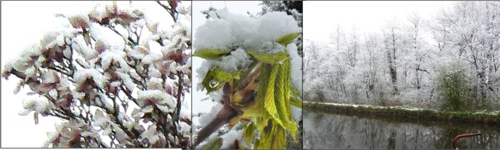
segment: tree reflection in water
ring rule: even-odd
[[[363,117],[347,116],[310,112],[304,111],[304,149],[452,149],[452,142],[455,136],[465,133],[482,133],[481,136],[460,139],[458,142],[459,149],[500,149],[500,129],[495,126],[471,125],[444,123],[439,123],[428,121],[402,121],[386,119],[382,120]]]

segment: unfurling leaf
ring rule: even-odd
[[[288,53],[285,51],[275,54],[272,55],[264,53],[261,53],[250,50],[249,52],[248,50],[248,54],[252,56],[259,61],[267,64],[271,64],[280,63],[288,59],[289,57]]]
[[[298,32],[297,33],[293,33],[285,35],[277,39],[276,42],[284,46],[287,46],[289,44],[302,33]]]
[[[218,138],[215,140],[201,147],[201,149],[209,149],[211,150],[216,149],[220,149],[222,146],[223,142],[222,138],[218,137],[220,138]]]
[[[206,49],[202,49],[204,50],[199,50],[194,52],[193,56],[195,56],[203,58],[209,60],[214,60],[226,55],[230,53],[230,51],[224,50],[220,50]]]

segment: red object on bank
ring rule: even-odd
[[[465,134],[461,134],[456,136],[453,141],[453,147],[454,149],[458,149],[457,145],[457,141],[461,138],[466,137],[471,137],[481,135],[481,133],[469,133]]]

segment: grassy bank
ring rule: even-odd
[[[412,110],[400,108],[393,108],[371,107],[356,106],[342,105],[336,105],[310,102],[303,104],[305,111],[312,111],[326,113],[337,114],[351,116],[364,116],[370,118],[386,119],[409,120],[420,120],[433,121],[452,122],[470,124],[493,124],[500,125],[500,114],[495,115],[483,113],[457,112],[438,111],[432,110]]]

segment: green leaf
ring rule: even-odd
[[[227,82],[232,81],[234,79],[239,79],[240,77],[240,72],[230,73],[224,71],[217,68],[214,68],[211,73],[213,74],[214,78],[218,80],[218,81],[222,81]]]
[[[258,143],[256,143],[256,149],[285,149],[286,147],[286,138],[285,129],[278,125],[278,124],[270,122],[268,126],[261,132],[261,135]]]
[[[273,147],[272,145],[271,149],[284,149],[286,146],[286,138],[285,129],[279,126],[276,126],[274,131],[273,138]]]
[[[259,61],[264,63],[271,64],[279,63],[284,61],[287,59],[289,59],[288,53],[285,51],[272,55],[269,54],[256,52],[252,50],[251,50],[247,52],[249,53],[248,54],[252,56]]]
[[[255,150],[256,149],[271,149],[273,142],[273,135],[272,130],[273,132],[273,126],[276,126],[270,121],[264,124],[268,125],[261,131],[259,142],[260,143],[256,144]],[[257,146],[258,145],[258,148]]]
[[[282,122],[283,128],[289,128],[289,127],[291,123],[291,114],[289,98],[289,91],[290,87],[289,83],[290,79],[289,73],[290,74],[290,61],[286,61],[282,64],[274,64],[276,68],[277,66],[278,74],[276,77],[276,81],[274,89],[275,91],[275,100],[274,98],[276,108],[278,115],[279,122]]]
[[[256,122],[257,130],[260,131],[264,130],[265,127],[268,126],[268,121],[272,118],[269,113],[265,112],[264,112],[261,117],[256,118]],[[263,106],[262,108],[264,108]]]
[[[298,106],[296,107],[302,108],[302,101],[298,101],[300,98],[300,92],[292,86],[291,79],[291,63],[292,62],[288,61],[284,63],[282,71],[287,73],[283,76],[286,76],[286,79],[284,81],[286,85],[286,94],[287,100],[285,101],[286,103],[286,107],[289,114],[288,115],[289,119],[292,120],[293,116],[291,109],[291,105]],[[297,142],[297,138],[296,137],[298,126],[296,122],[292,121],[290,121],[288,126],[288,130],[289,130],[295,142]],[[294,103],[296,104],[291,104]]]
[[[292,123],[289,128],[290,134],[291,134],[294,141],[295,142],[297,142],[296,133],[297,135],[297,127],[298,129],[296,122],[292,122]]]
[[[239,79],[240,73],[240,72],[233,73],[229,73],[219,69],[217,67],[208,71],[205,77],[202,82],[202,85],[207,89],[207,93],[209,93],[217,90],[222,87],[225,82],[230,82],[234,79]],[[210,85],[212,81],[217,82],[217,84],[216,86],[212,86]]]
[[[260,139],[256,139],[255,141],[254,148],[257,149],[260,147]]]
[[[256,118],[256,122],[257,128],[260,132],[261,131],[268,125],[268,120],[271,118],[270,115],[265,108],[265,101],[266,89],[267,89],[270,77],[271,70],[271,66],[268,64],[263,64],[261,67],[261,72],[259,76],[259,86],[256,99],[257,101],[257,107],[254,109],[261,109],[259,110],[254,110],[257,112],[262,112],[261,117]]]
[[[201,50],[195,51],[193,55],[194,56],[200,57],[209,60],[213,60],[221,58],[221,57],[226,55],[230,53],[230,51],[226,50],[221,50],[207,49],[203,49]]]
[[[246,145],[250,145],[251,142],[254,136],[255,131],[255,127],[254,123],[250,122],[244,130],[244,134],[243,137],[246,142]]]
[[[296,32],[298,33],[293,33],[285,35],[277,39],[276,42],[284,46],[287,46],[289,44],[302,33],[300,32]]]
[[[300,97],[300,95],[301,95],[299,90],[295,88],[292,87],[291,89],[291,93],[296,96]]]
[[[276,122],[280,125],[284,127],[284,125],[280,119],[275,101],[275,88],[276,78],[278,74],[278,71],[279,69],[277,65],[273,65],[275,66],[272,66],[272,70],[270,76],[267,88],[266,89],[265,98],[265,103],[264,107],[265,107],[267,111]]]
[[[201,147],[201,149],[219,149],[221,148],[223,143],[223,139],[219,137],[220,138],[218,138],[215,140]]]
[[[299,108],[302,108],[302,103],[303,103],[301,99],[302,99],[300,94],[299,90],[295,89],[297,88],[291,87],[290,95],[291,105],[295,106]]]
[[[212,70],[209,70],[205,76],[205,77],[202,82],[202,84],[207,91],[207,93],[209,93],[217,90],[222,87],[224,83],[220,83],[222,82],[216,80],[212,72]],[[212,86],[210,85],[212,81],[216,81],[217,83],[217,85],[216,86]]]

